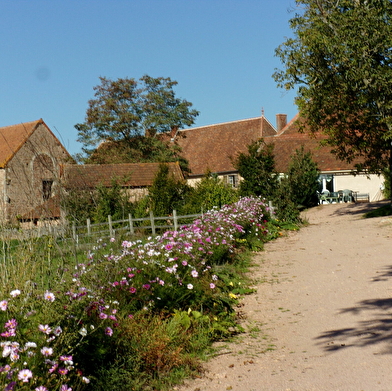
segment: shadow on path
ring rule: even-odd
[[[392,265],[388,265],[383,268],[382,271],[378,272],[378,275],[375,277],[373,277],[372,282],[377,282],[386,281],[392,278]]]
[[[333,215],[339,215],[337,216],[348,215],[355,215],[364,214],[382,207],[386,205],[391,202],[388,200],[385,200],[376,202],[352,203],[347,203],[345,206],[334,211]]]
[[[380,354],[392,354],[392,298],[386,298],[384,299],[373,299],[361,301],[356,306],[340,310],[338,314],[345,314],[350,313],[355,316],[359,315],[368,319],[359,321],[354,328],[344,328],[326,331],[316,338],[325,351],[333,352],[351,347],[362,347],[383,343],[382,351],[378,352]]]

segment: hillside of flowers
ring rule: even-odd
[[[240,281],[241,255],[246,248],[261,248],[262,243],[275,235],[277,227],[270,223],[269,209],[260,198],[243,198],[237,203],[210,211],[190,225],[182,227],[177,231],[167,231],[159,236],[133,240],[118,238],[103,239],[86,252],[85,261],[79,263],[73,268],[65,269],[58,280],[45,280],[39,275],[21,276],[17,284],[3,288],[0,300],[0,389],[7,390],[63,391],[82,390],[141,390],[170,389],[170,385],[198,368],[198,356],[214,341],[240,331],[234,309],[241,294],[247,291]]]

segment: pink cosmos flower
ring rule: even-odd
[[[58,373],[62,375],[66,375],[68,373],[68,369],[64,368],[59,368],[58,371]]]
[[[59,359],[61,359],[59,360],[65,362],[69,364],[70,363],[72,363],[73,357],[72,355],[66,356],[68,355],[62,355],[62,357],[61,355]]]
[[[31,377],[32,379],[33,374],[32,373],[29,369],[24,369],[20,371],[19,371],[18,375],[18,379],[22,381],[23,382],[28,382]]]
[[[129,292],[133,294],[136,293],[136,288],[132,287],[129,289]]]
[[[52,373],[57,369],[58,365],[59,364],[55,364],[49,369],[49,373]]]
[[[213,289],[216,287],[214,283],[210,283],[210,288]]]
[[[105,334],[109,336],[112,336],[113,334],[113,330],[109,327],[107,327],[105,331]]]
[[[2,336],[7,338],[13,336],[15,336],[15,329],[10,329],[0,334]]]
[[[6,311],[8,306],[8,302],[5,300],[4,300],[0,302],[0,308],[2,311]]]
[[[12,319],[8,320],[5,324],[5,328],[16,328],[18,324],[16,320],[17,319]]]
[[[45,356],[48,357],[46,356],[51,356],[53,353],[53,349],[49,347],[44,347],[41,349],[41,353]]]
[[[53,302],[55,299],[55,295],[52,293],[48,291],[47,290],[44,294],[44,299],[48,301]]]
[[[99,315],[99,318],[102,319],[107,319],[108,316],[104,313],[102,311]]]
[[[40,387],[36,387],[35,390],[36,391],[48,391],[48,389],[44,386],[38,386]]]
[[[192,270],[191,274],[193,278],[194,276],[194,278],[198,277],[198,272],[196,270]]]
[[[40,331],[46,334],[50,334],[52,330],[51,329],[49,326],[50,325],[39,325],[38,328]]]
[[[67,384],[63,384],[60,388],[60,391],[72,391],[72,389],[70,386],[69,388]]]

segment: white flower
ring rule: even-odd
[[[2,354],[2,357],[7,357],[12,352],[12,348],[11,347],[6,345],[7,346],[4,346]]]
[[[10,294],[11,297],[18,297],[16,296],[20,295],[21,291],[17,289],[10,292]]]
[[[80,333],[83,337],[87,335],[87,332],[86,328],[82,327],[84,328],[81,328],[79,331],[79,335]]]
[[[41,349],[41,353],[45,356],[48,357],[46,356],[51,356],[53,353],[53,349],[49,347],[44,347]]]
[[[52,302],[56,299],[55,298],[54,294],[48,291],[47,290],[44,294],[44,299],[48,301]]]
[[[193,285],[192,284],[188,284],[187,287],[189,290],[193,289]]]

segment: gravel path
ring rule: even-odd
[[[302,229],[267,244],[264,251],[255,256],[256,266],[252,271],[257,292],[244,298],[242,310],[245,315],[244,326],[247,332],[231,343],[221,345],[220,353],[206,364],[206,372],[202,378],[193,380],[176,390],[183,391],[338,391],[388,391],[392,389],[392,218],[363,219],[362,214],[367,210],[378,207],[381,203],[366,204],[341,204],[323,205],[305,212],[305,217],[310,224]]]

